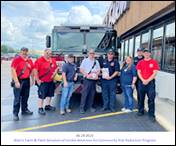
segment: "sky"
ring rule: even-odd
[[[1,1],[1,44],[5,44],[10,46],[16,49],[19,49],[24,46],[36,50],[41,50],[45,49],[45,39],[46,35],[51,35],[51,33],[53,26],[68,25],[101,25],[108,9],[111,1]]]

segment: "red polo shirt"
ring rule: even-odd
[[[47,73],[49,68],[50,68],[50,70],[50,72],[45,76],[40,79],[41,81],[46,82],[51,82],[52,80],[52,78],[51,78],[54,72],[57,67],[56,62],[56,60],[52,58],[51,60],[46,60],[43,56],[39,58],[35,61],[35,68],[38,72],[38,75],[39,77],[42,76]],[[51,63],[51,67],[50,67],[50,63]]]
[[[143,59],[144,60],[139,61],[139,62],[136,67],[137,70],[141,70],[141,75],[144,79],[148,79],[153,73],[154,70],[159,70],[159,66],[156,60],[152,59],[151,59],[147,61]]]
[[[25,70],[24,69],[24,73],[25,74],[21,75],[20,79],[22,79],[29,78],[32,70],[34,67],[34,65],[31,59],[30,58],[24,59],[23,57],[19,56],[15,58],[14,58],[11,64],[11,67],[15,68],[17,75],[18,77],[24,68],[27,62],[27,66]]]

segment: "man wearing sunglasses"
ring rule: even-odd
[[[117,77],[120,71],[120,66],[118,61],[114,59],[114,53],[112,49],[109,49],[107,53],[107,59],[104,59],[103,63],[101,67],[102,75],[102,88],[103,106],[102,111],[108,110],[109,109],[113,112],[117,111],[116,110],[116,93]]]
[[[81,64],[80,68],[80,72],[82,73],[84,77],[83,86],[82,94],[80,106],[80,113],[82,114],[86,113],[85,112],[87,106],[87,110],[89,107],[91,112],[95,112],[96,111],[93,107],[94,98],[96,90],[96,81],[100,72],[100,67],[99,63],[95,58],[95,53],[93,49],[90,49],[89,53],[89,57],[84,59]]]
[[[39,95],[38,104],[38,112],[40,115],[44,115],[46,114],[45,111],[55,111],[56,108],[52,106],[51,105],[51,97],[55,96],[54,95],[55,85],[53,81],[53,76],[57,67],[55,58],[54,60],[52,57],[51,59],[52,53],[51,49],[45,49],[44,54],[45,55],[41,57],[36,60],[34,69],[35,77],[38,87],[38,97]],[[43,107],[44,99],[48,100],[47,101],[45,108],[45,110],[44,111]]]

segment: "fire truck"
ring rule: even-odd
[[[113,49],[115,53],[115,54],[117,58],[118,52],[118,45],[119,43],[117,38],[116,31],[111,28],[112,27],[100,26],[55,26],[53,27],[51,36],[47,35],[46,38],[46,47],[48,48],[52,47],[52,57],[56,59],[57,62],[61,67],[64,61],[64,56],[65,56],[71,53],[75,56],[75,64],[79,67],[83,59],[88,56],[89,55],[87,55],[90,48],[94,49],[96,54],[96,57],[99,61],[104,56],[109,49]],[[82,82],[83,76],[79,73],[75,88],[75,92],[80,93],[81,89],[80,83]],[[97,92],[101,92],[101,89],[99,85],[97,85]]]

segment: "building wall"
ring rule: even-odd
[[[174,3],[174,1],[130,1],[130,5],[129,10],[126,11],[118,21],[119,22],[115,23],[114,27],[117,31],[119,36],[124,33],[138,24],[142,22],[156,13],[170,5]]]
[[[158,97],[163,98],[169,99],[175,102],[175,92],[172,91],[175,91],[175,74],[171,74],[166,72],[159,71],[156,77],[156,91],[158,95]]]

